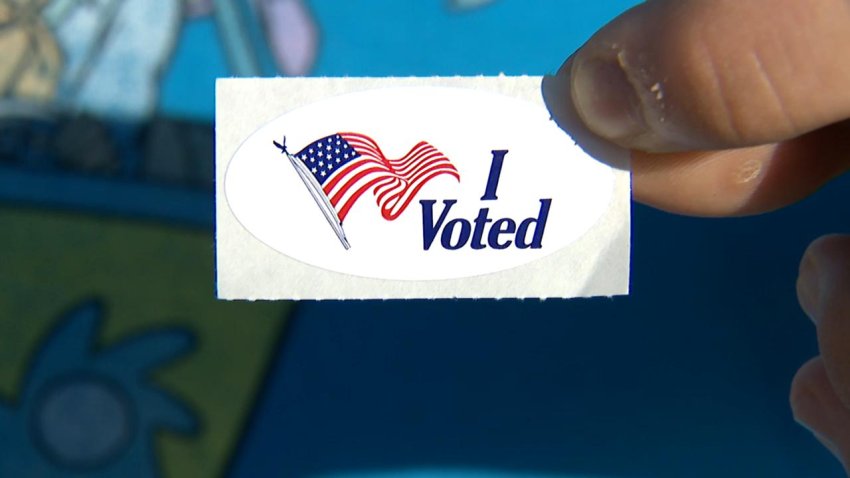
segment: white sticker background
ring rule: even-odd
[[[217,277],[219,297],[230,299],[506,297],[562,297],[623,294],[628,292],[629,218],[629,172],[613,169],[590,158],[552,121],[540,98],[540,78],[500,78],[406,79],[313,79],[219,80],[217,104]],[[344,249],[285,155],[272,145],[285,135],[292,154],[318,139],[339,132],[358,132],[374,138],[388,158],[400,157],[419,141],[427,141],[443,153],[459,171],[461,182],[448,175],[438,176],[423,187],[405,212],[393,222],[383,219],[370,191],[361,196],[342,224],[352,249]],[[537,216],[543,198],[552,199],[541,249],[443,249],[438,234],[429,250],[423,249],[423,212],[419,200],[435,200],[434,219],[443,211],[443,199],[457,199],[446,219],[463,218],[471,222],[485,206],[493,219],[508,217],[517,221]],[[482,201],[495,149],[507,149],[495,201]]]
[[[613,191],[613,175],[610,169],[585,155],[549,118],[546,111],[526,102],[490,93],[451,88],[411,87],[370,91],[340,96],[295,110],[261,128],[241,146],[228,167],[225,180],[227,202],[241,224],[264,243],[285,254],[309,264],[342,273],[385,279],[408,280],[433,280],[473,276],[508,269],[540,258],[568,245],[588,230],[608,207]],[[393,222],[382,218],[370,191],[360,197],[343,224],[352,249],[345,250],[323,217],[291,164],[271,142],[286,133],[290,147],[296,151],[314,140],[339,131],[349,131],[353,125],[377,141],[387,157],[401,157],[413,145],[424,139],[443,152],[460,172],[460,182],[448,175],[438,176],[425,185],[405,212]],[[428,250],[424,250],[421,198],[438,200],[432,208],[435,221],[444,209],[443,199],[457,199],[450,209],[445,222],[458,217],[472,222],[482,207],[489,208],[492,219],[507,217],[517,220],[538,216],[543,198],[552,199],[544,233],[544,248],[534,249],[443,249],[438,236]],[[497,191],[498,200],[482,201],[493,156],[488,146],[507,150]],[[522,135],[513,130],[519,124],[536,134]]]

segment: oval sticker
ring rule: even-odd
[[[513,268],[541,258],[576,241],[598,221],[612,199],[615,176],[610,168],[590,158],[553,122],[543,106],[492,93],[451,87],[397,87],[345,94],[295,109],[260,128],[238,148],[226,171],[224,188],[227,202],[240,223],[263,243],[294,259],[323,269],[364,277],[395,280],[436,280],[477,276]]]

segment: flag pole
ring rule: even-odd
[[[275,146],[279,148],[288,158],[319,208],[320,208],[325,218],[346,250],[350,249],[350,245],[346,237],[340,220],[336,212],[318,182],[303,162],[292,156],[288,151],[286,145],[286,138],[284,137],[282,145],[274,141]]]

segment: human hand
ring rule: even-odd
[[[613,143],[632,150],[633,190],[637,201],[676,213],[707,216],[729,216],[754,214],[776,209],[798,201],[850,167],[850,55],[850,3],[846,0],[647,0],[604,27],[564,64],[556,76],[544,79],[544,98],[555,120],[575,136]],[[803,257],[797,287],[801,306],[816,324],[821,355],[804,365],[794,378],[791,391],[791,405],[796,418],[819,438],[843,463],[850,476],[850,236],[831,236],[814,241]]]

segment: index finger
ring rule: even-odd
[[[751,214],[776,209],[803,198],[850,166],[850,122],[828,125],[850,113],[850,70],[847,59],[835,57],[836,43],[850,40],[850,28],[836,30],[836,25],[850,24],[850,3],[832,0],[797,2],[790,0],[754,0],[746,2],[696,0],[654,1],[636,7],[601,30],[561,68],[557,76],[544,79],[544,97],[554,119],[577,139],[590,135],[636,150],[683,152],[659,154],[635,151],[633,165],[635,199],[677,213],[717,216]],[[588,100],[573,77],[579,61],[599,64],[598,55],[615,61],[614,78],[619,67],[630,80],[599,82],[599,87],[617,91]],[[602,117],[614,120],[600,128],[576,103],[589,101],[602,109]],[[634,112],[637,107],[639,124],[650,124],[649,131],[625,136]],[[787,35],[788,49],[776,47],[776,32]],[[807,45],[812,54],[794,53]],[[704,52],[710,50],[716,58],[709,62]],[[802,6],[814,11],[796,15]],[[795,30],[789,30],[790,19],[795,19]],[[651,71],[659,81],[650,84]],[[640,63],[637,73],[628,69]],[[726,67],[714,68],[715,61]],[[787,67],[791,61],[799,68]],[[759,64],[753,62],[757,51]]]

